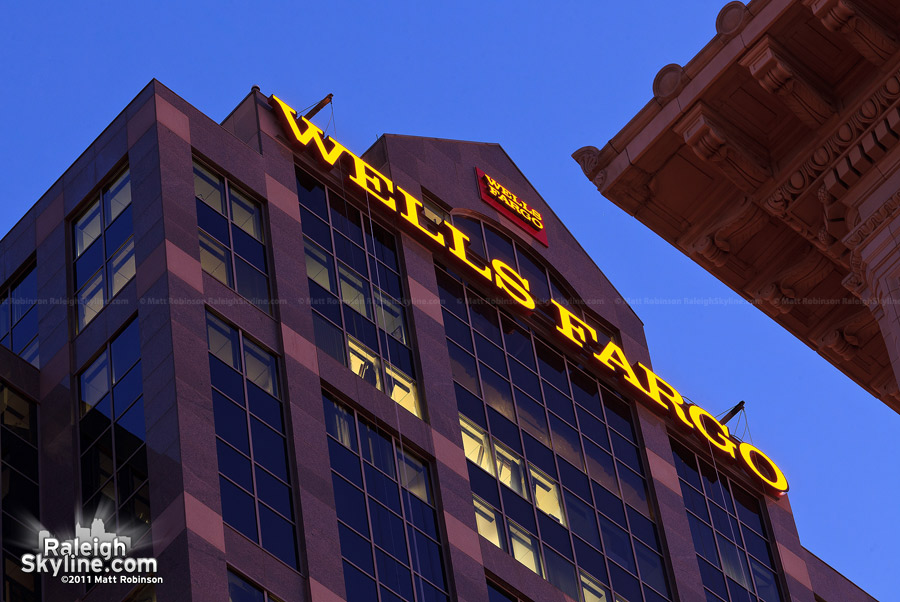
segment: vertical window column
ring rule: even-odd
[[[208,312],[207,328],[218,463],[223,519],[229,525],[293,568],[298,568],[296,529],[282,402],[276,357],[247,339],[241,331]]]
[[[2,562],[3,600],[27,602],[38,602],[41,598],[39,576],[34,573],[23,573],[19,560],[23,554],[35,552],[33,546],[37,545],[37,531],[33,529],[40,519],[39,504],[37,406],[0,383],[0,445],[2,449],[2,462],[0,468],[2,475]]]
[[[149,530],[150,520],[145,418],[142,391],[139,321],[135,318],[113,339],[107,344],[102,352],[79,376],[79,438],[81,454],[81,485],[83,508],[82,524],[88,524],[94,518],[103,518],[108,531],[123,527],[134,534],[135,541]]]
[[[325,394],[323,399],[343,564],[344,576],[348,602],[397,602],[401,600],[424,602],[448,601],[448,588],[429,471],[425,463],[402,448],[398,442]]]
[[[395,237],[359,210],[306,174],[298,171],[297,177],[306,260],[316,344],[368,383],[391,396],[394,401],[421,418],[411,338],[403,290],[398,246]]]
[[[762,602],[782,602],[772,548],[773,542],[764,523],[759,499],[733,483],[708,463],[674,440],[671,440],[673,451],[699,567],[708,602],[741,602],[758,599]]]
[[[135,275],[135,267],[130,174],[127,169],[114,178],[113,182],[102,189],[100,196],[89,205],[74,222],[74,274],[77,305],[77,327],[79,331],[92,321],[108,301],[114,297]]]
[[[199,232],[201,263],[203,270],[230,288],[235,290],[253,304],[265,312],[270,312],[270,292],[266,243],[261,205],[236,189],[227,181],[195,163],[194,168],[194,183]]]
[[[36,367],[39,367],[38,323],[36,269],[32,266],[28,271],[19,277],[5,290],[0,293],[0,344],[9,349]]]

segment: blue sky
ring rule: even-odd
[[[7,3],[0,29],[0,141],[0,163],[6,195],[0,207],[0,233],[8,230],[152,77],[156,78],[213,118],[221,121],[254,84],[300,108],[334,92],[334,133],[350,149],[362,153],[382,132],[499,142],[643,319],[656,371],[694,401],[716,414],[745,399],[753,441],[779,463],[791,482],[790,498],[803,545],[883,601],[892,599],[900,583],[895,564],[900,527],[892,515],[900,495],[900,470],[883,470],[900,456],[900,418],[680,253],[600,196],[569,155],[584,144],[603,145],[650,99],[654,74],[667,63],[684,64],[713,37],[715,18],[725,0],[600,2],[537,3],[489,2],[425,3],[399,2],[257,3],[93,2],[36,8],[30,3]]]

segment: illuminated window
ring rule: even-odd
[[[0,292],[0,343],[36,367],[39,367],[38,321],[36,271],[33,265],[25,273],[15,279],[10,286]]]
[[[200,255],[203,270],[230,288],[234,289],[250,302],[266,312],[270,311],[268,264],[265,233],[263,226],[262,206],[233,187],[230,182],[195,162],[193,170],[196,205],[199,229]]]
[[[526,499],[529,498],[526,473],[523,459],[501,444],[495,443],[494,447],[496,455],[497,471],[497,476],[500,483],[508,487]]]
[[[74,275],[77,305],[77,326],[81,331],[103,308],[135,275],[135,265],[130,173],[127,169],[113,178],[112,183],[104,187],[99,195],[80,215],[73,224],[74,255],[75,259]]]
[[[529,466],[531,475],[534,498],[536,507],[543,512],[547,514],[563,525],[566,524],[565,518],[562,507],[558,485],[549,477],[532,465]]]
[[[632,404],[534,334],[526,320],[504,312],[453,272],[438,263],[436,273],[470,483],[479,533],[529,566],[569,596],[587,602],[659,602],[670,599],[669,578],[661,561],[663,553],[657,532],[634,421]],[[494,258],[516,252],[511,240],[499,231],[483,226],[485,251]]]
[[[82,524],[88,524],[95,518],[103,518],[108,531],[114,531],[117,524],[140,536],[148,531],[150,521],[145,418],[143,398],[139,324],[135,317],[79,375],[79,434],[81,454]]]
[[[3,487],[2,522],[2,569],[3,599],[27,602],[39,602],[41,598],[39,575],[23,572],[20,561],[23,554],[34,553],[34,544],[37,540],[37,527],[40,519],[40,503],[38,469],[38,406],[0,383],[0,438],[3,442],[4,453],[0,465]]]
[[[358,602],[407,600],[411,602],[450,602],[434,499],[432,495],[429,466],[404,448],[402,444],[327,395],[322,394],[326,422],[344,576],[348,602]]]
[[[419,399],[406,304],[399,300],[404,298],[398,247],[394,237],[353,205],[303,172],[297,171],[297,177],[307,270],[316,344],[371,385],[385,392],[397,403],[417,416],[422,416]]]
[[[480,535],[501,549],[506,549],[506,538],[503,532],[503,527],[501,522],[502,518],[492,507],[474,495],[474,501],[477,529]]]
[[[223,521],[293,568],[298,566],[295,519],[280,381],[277,358],[248,339],[243,333],[212,314],[207,313],[207,327],[213,410],[216,435],[217,456]]]
[[[538,575],[543,576],[543,570],[539,548],[536,538],[530,535],[527,531],[510,521],[509,523],[510,543],[510,551],[514,558]]]
[[[753,594],[765,602],[782,602],[777,569],[772,550],[772,538],[765,524],[759,499],[738,486],[707,462],[676,441],[671,440],[676,465],[701,575],[705,589],[723,600],[734,602],[751,599]],[[657,562],[652,556],[642,562]]]
[[[491,456],[491,448],[487,433],[469,420],[461,416],[460,423],[462,434],[464,450],[467,458],[473,463],[492,475],[494,474],[494,468]]]

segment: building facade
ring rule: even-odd
[[[379,601],[738,602],[869,601],[873,600],[801,546],[791,512],[784,477],[764,452],[736,439],[705,410],[687,403],[652,368],[641,322],[499,145],[386,135],[359,157],[276,99],[254,89],[220,125],[153,80],[0,242],[1,323],[3,601]],[[131,537],[135,556],[156,558],[155,583],[92,583],[29,571],[22,556],[34,552],[40,532],[70,534],[97,519],[107,531]]]

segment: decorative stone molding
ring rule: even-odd
[[[860,247],[866,240],[879,231],[887,224],[890,219],[900,212],[900,191],[894,194],[882,205],[863,221],[851,232],[844,239],[844,243],[849,249],[854,250]]]
[[[740,61],[741,66],[745,67],[766,91],[779,96],[788,108],[809,128],[814,129],[822,124],[836,112],[832,102],[822,91],[823,87],[813,75],[799,65],[794,57],[775,40],[769,36],[764,36]]]
[[[678,95],[683,89],[690,79],[684,72],[683,67],[677,64],[672,63],[661,68],[654,79],[652,87],[653,93],[655,98],[663,104]]]
[[[821,348],[829,350],[840,356],[844,360],[850,360],[859,351],[858,340],[853,336],[848,334],[842,329],[838,329],[830,332],[821,339]]]
[[[606,181],[607,174],[605,169],[601,168],[601,151],[595,147],[591,146],[586,146],[579,149],[572,154],[572,157],[578,162],[586,176],[593,182],[600,192]]]
[[[739,248],[763,228],[767,220],[767,215],[754,203],[750,197],[745,197],[742,201],[729,210],[709,231],[692,245],[694,252],[717,267],[721,267],[727,262],[729,254],[735,249]]]
[[[726,4],[720,11],[716,19],[716,29],[721,41],[726,42],[734,38],[744,27],[750,18],[750,13],[746,6],[738,0],[735,0]]]
[[[850,271],[842,280],[842,286],[858,298],[865,301],[865,293],[868,286],[868,280],[866,274],[866,264],[861,259],[857,251],[855,251],[851,254],[850,265]]]
[[[796,304],[801,303],[805,296],[829,274],[833,268],[829,259],[821,254],[814,248],[810,248],[799,262],[781,272],[772,283],[760,289],[757,298],[768,303],[773,308],[783,314],[789,312]]]
[[[822,144],[770,194],[762,205],[774,213],[779,211],[783,214],[789,211],[794,201],[808,191],[809,187],[822,178],[822,183],[835,198],[840,199],[848,187],[851,174],[857,171],[848,161],[838,161],[855,144],[859,144],[865,133],[874,125],[872,132],[881,148],[889,149],[897,143],[900,132],[900,114],[893,106],[900,97],[900,72],[888,77],[876,93],[861,103],[848,119],[844,120]],[[858,168],[865,170],[867,165],[860,161]]]
[[[803,0],[804,3],[828,30],[843,34],[859,53],[870,62],[878,66],[884,64],[900,47],[895,36],[881,26],[878,19],[865,13],[860,6],[851,0]]]
[[[756,191],[771,175],[771,170],[762,158],[764,154],[758,146],[702,102],[696,104],[673,128],[675,132],[683,136],[684,140],[700,158],[717,166],[736,186],[747,192]]]

